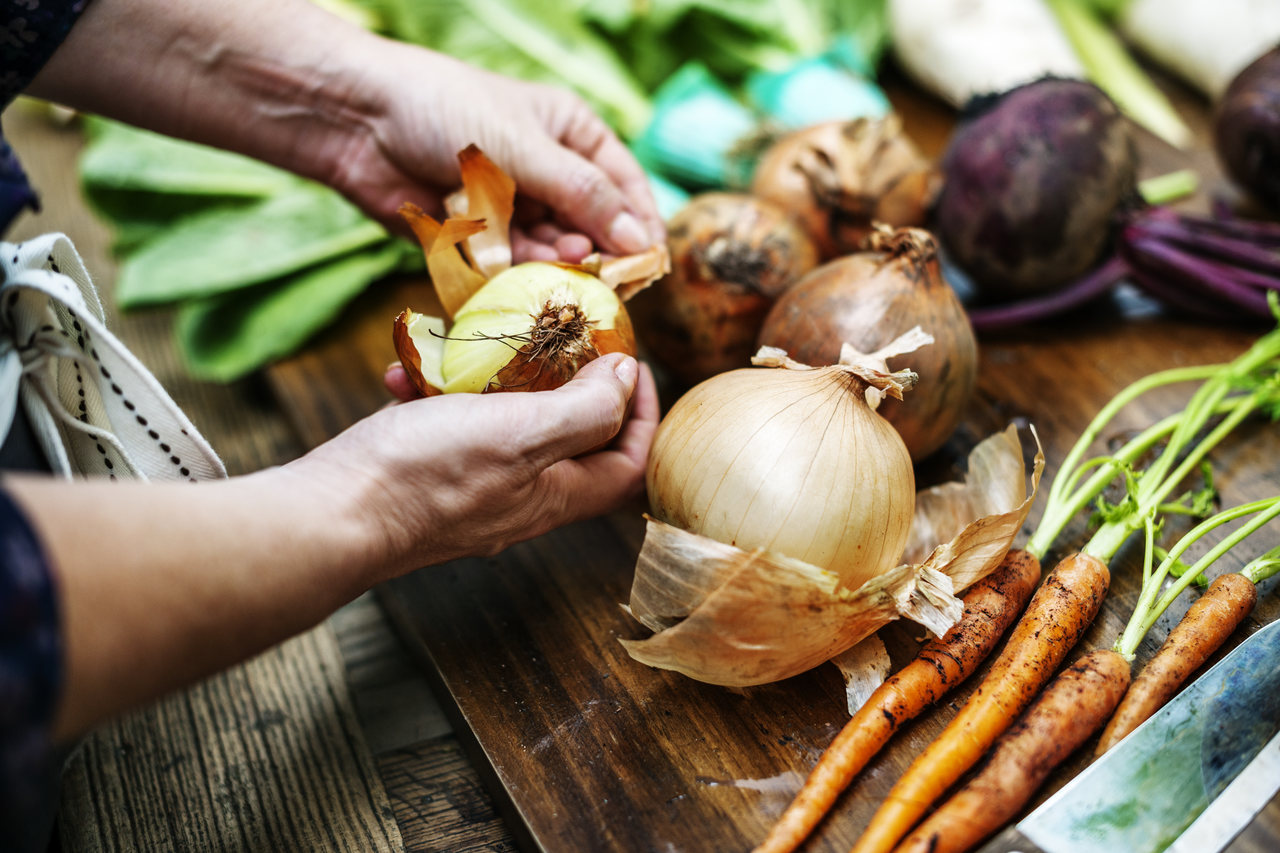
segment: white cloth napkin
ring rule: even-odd
[[[201,480],[227,476],[221,459],[152,375],[106,327],[101,301],[71,241],[62,234],[49,234],[21,243],[0,242],[0,442],[8,435],[20,400],[54,473],[67,477],[79,475],[118,478]]]

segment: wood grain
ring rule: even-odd
[[[58,830],[67,851],[351,851],[397,851],[403,848],[393,811],[350,705],[343,666],[330,628],[324,626],[288,642],[235,669],[123,719],[86,738],[66,770]]]
[[[447,851],[454,853],[509,853],[518,849],[510,832],[494,808],[478,777],[453,737],[441,737],[379,756],[378,765],[389,792],[406,849],[412,853]]]
[[[646,634],[623,610],[642,530],[638,509],[566,528],[490,559],[462,561],[412,574],[380,589],[380,599],[430,672],[460,735],[522,846],[532,850],[672,850],[747,849],[761,839],[845,718],[841,685],[834,668],[822,668],[782,683],[741,691],[725,690],[640,666],[628,658],[616,640]],[[1172,318],[1136,293],[1125,289],[1073,315],[981,341],[980,387],[963,424],[949,444],[918,471],[923,483],[954,478],[973,443],[1010,422],[1035,425],[1045,443],[1050,475],[1097,408],[1130,380],[1172,365],[1224,361],[1246,348],[1260,328],[1223,328]],[[805,850],[846,850],[905,766],[947,722],[976,680],[908,727],[870,764]],[[1276,494],[1279,446],[1275,429],[1253,424],[1214,454],[1225,505]],[[1107,606],[1077,651],[1112,644],[1136,598],[1138,585],[1133,549],[1123,549],[1114,561],[1115,582]],[[1122,436],[1177,408],[1185,389],[1165,389],[1125,411],[1103,441]],[[1204,150],[1191,159],[1207,180],[1185,206],[1203,208],[1222,187]],[[1147,140],[1144,172],[1155,174],[1188,162]],[[884,631],[896,664],[910,654],[917,642],[910,625]],[[1254,617],[1227,646],[1278,614],[1270,583]],[[1161,621],[1138,653],[1143,662],[1186,605],[1185,600]],[[1082,755],[1056,773],[1032,807],[1082,767]],[[1067,530],[1059,549],[1078,546],[1087,532],[1083,518]],[[907,127],[942,129],[925,104]],[[1265,817],[1250,829],[1260,844],[1275,844]],[[1249,554],[1278,542],[1272,531],[1251,544]],[[1238,569],[1244,558],[1231,557],[1218,570]],[[938,151],[936,136],[924,146]]]

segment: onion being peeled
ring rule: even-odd
[[[817,248],[802,227],[780,206],[746,194],[714,192],[695,196],[668,224],[668,246],[672,271],[635,299],[631,306],[639,334],[651,357],[687,386],[724,371],[749,366],[761,324],[777,296],[817,264]]]
[[[531,262],[512,266],[508,227],[514,204],[515,184],[473,145],[458,154],[464,190],[451,199],[450,208],[467,212],[439,223],[413,204],[402,205],[401,212],[422,244],[434,288],[444,311],[453,322],[406,309],[394,320],[393,343],[410,382],[426,397],[441,393],[550,390],[564,384],[586,363],[608,352],[635,354],[635,340],[624,300],[666,272],[669,260],[664,246],[605,262],[596,254],[578,264]]]
[[[869,240],[870,250],[831,261],[808,274],[778,299],[761,328],[759,344],[782,349],[797,361],[813,365],[835,364],[845,343],[865,352],[877,350],[914,326],[920,326],[934,341],[908,357],[910,366],[920,378],[908,398],[886,400],[878,412],[899,431],[914,461],[919,461],[941,446],[957,427],[976,383],[977,351],[975,336],[963,306],[939,271],[935,240],[924,230],[909,228],[894,230],[881,227]]]
[[[922,226],[941,183],[937,170],[903,131],[899,117],[892,113],[884,117],[822,123],[790,133],[773,144],[762,156],[753,175],[751,193],[781,205],[799,218],[817,242],[824,260],[859,250],[877,222],[898,226]]]

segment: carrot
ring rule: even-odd
[[[1130,687],[1103,733],[1096,748],[1096,755],[1102,755],[1158,710],[1174,695],[1190,674],[1198,668],[1216,651],[1251,612],[1257,600],[1256,584],[1240,573],[1228,573],[1217,577],[1202,596],[1195,601]]]
[[[900,727],[942,697],[948,690],[968,677],[991,652],[1010,624],[1018,617],[1040,579],[1040,560],[1023,550],[1011,550],[996,570],[972,586],[964,596],[964,616],[941,638],[926,643],[913,661],[880,685],[837,735],[811,772],[802,789],[754,853],[784,853],[795,850],[827,813],[841,792]]]
[[[941,735],[918,756],[888,794],[852,850],[856,853],[891,850],[933,803],[972,766],[1035,697],[1095,618],[1109,585],[1110,575],[1105,562],[1082,551],[1064,558],[1049,573],[985,678]]]
[[[1129,686],[1129,664],[1117,651],[1101,648],[1087,654],[1054,679],[1029,709],[998,741],[986,764],[969,782],[925,820],[896,849],[895,853],[960,853],[971,849],[1019,813],[1052,770],[1101,728]]]

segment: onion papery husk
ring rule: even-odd
[[[746,193],[710,192],[695,195],[668,223],[668,243],[673,270],[628,307],[651,357],[687,387],[713,375],[749,365],[760,327],[776,299],[818,263],[818,249],[806,230],[782,206]]]
[[[900,397],[917,379],[910,369],[889,373],[885,359],[932,340],[916,328],[875,353],[864,354],[848,348],[837,365],[814,367],[793,361],[781,350],[763,348],[752,361],[757,367],[725,372],[700,383],[677,400],[658,427],[645,472],[651,514],[668,524],[745,549],[764,549],[813,564],[837,574],[850,589],[896,565],[908,539],[915,491],[912,462],[899,434],[874,410],[884,396]]]
[[[922,491],[918,503],[931,522],[920,529],[915,552],[928,555],[918,562],[906,562],[849,590],[834,573],[789,557],[759,549],[747,551],[649,518],[629,601],[629,611],[655,634],[643,640],[621,640],[630,655],[640,663],[681,673],[696,680],[736,688],[775,682],[805,672],[847,650],[889,622],[905,617],[921,624],[939,637],[959,619],[964,607],[955,595],[996,568],[1012,545],[1034,501],[1044,463],[1042,453],[1037,450],[1028,491],[1022,449],[1014,426],[981,442],[971,453],[966,481]],[[957,527],[948,542],[928,543],[927,532],[950,530]]]
[[[566,383],[585,363],[610,352],[636,353],[635,338],[624,301],[669,271],[669,257],[663,244],[633,255],[607,259],[595,253],[578,264],[534,262],[512,266],[509,224],[514,209],[515,183],[473,144],[458,154],[463,187],[445,201],[450,216],[440,223],[414,204],[405,202],[400,211],[422,245],[433,287],[446,316],[441,319],[406,309],[394,319],[392,341],[411,384],[424,396],[461,391],[479,392],[548,390]]]
[[[897,428],[916,463],[940,448],[957,427],[977,381],[977,343],[965,309],[940,271],[936,241],[925,229],[879,226],[869,236],[865,250],[832,260],[808,273],[778,298],[760,328],[759,344],[780,347],[801,362],[816,365],[834,364],[846,342],[864,351],[877,348],[916,324],[931,333],[933,344],[914,352],[906,362],[920,376],[918,385],[904,402],[888,404],[879,412]]]
[[[938,169],[903,131],[900,117],[891,112],[883,117],[819,123],[783,136],[762,155],[753,176],[751,192],[783,206],[801,219],[817,243],[824,260],[860,250],[877,222],[899,227],[925,225],[930,208],[942,186]]]

